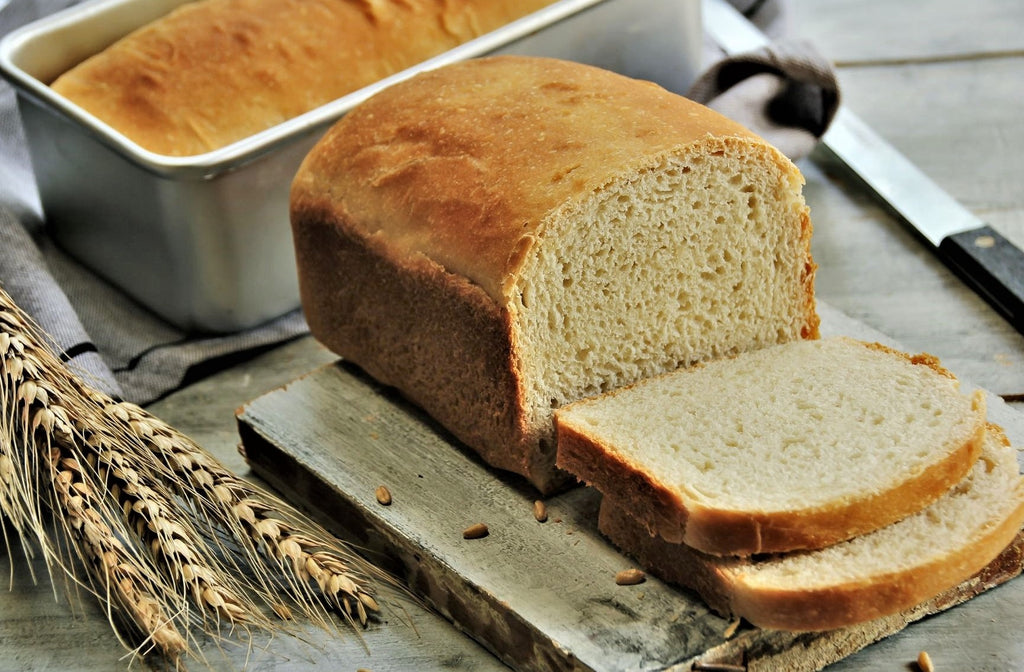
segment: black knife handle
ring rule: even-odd
[[[941,241],[939,249],[949,265],[955,271],[1011,323],[1019,332],[1024,333],[1024,253],[990,226],[986,225],[979,228],[952,234]]]

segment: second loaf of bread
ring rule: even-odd
[[[201,154],[242,139],[311,110],[493,30],[554,1],[550,0],[235,0],[202,0],[185,4],[161,18],[133,32],[61,76],[52,88],[148,150],[174,156]]]
[[[324,344],[414,401],[494,466],[522,474],[543,492],[556,488],[565,477],[554,468],[553,410],[561,405],[685,365],[817,334],[808,211],[801,195],[802,175],[781,153],[736,123],[660,87],[583,65],[540,58],[498,57],[466,62],[421,75],[383,91],[343,118],[308,155],[292,186],[292,220],[303,304],[312,333]]]

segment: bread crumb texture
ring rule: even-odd
[[[808,256],[797,224],[804,206],[800,193],[782,173],[772,170],[762,147],[743,142],[722,141],[709,153],[702,143],[688,152],[660,157],[658,161],[607,184],[592,197],[551,215],[518,276],[514,307],[528,397],[540,411],[601,393],[668,370],[797,338],[808,320],[803,277]]]
[[[980,457],[966,477],[927,508],[890,525],[823,549],[756,556],[749,558],[724,558],[704,554],[683,543],[671,543],[650,535],[630,513],[630,503],[605,497],[601,503],[599,527],[613,542],[661,578],[697,590],[713,609],[725,615],[741,616],[760,627],[804,631],[844,627],[906,610],[968,581],[1000,556],[1019,534],[1024,520],[1024,481],[1020,474],[1015,451],[999,427],[988,425]]]

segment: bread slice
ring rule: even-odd
[[[668,581],[696,590],[713,609],[725,615],[740,616],[763,628],[794,630],[826,630],[855,624],[905,610],[959,584],[984,568],[1011,543],[1024,524],[1024,480],[1020,476],[1016,453],[999,427],[991,426],[980,457],[964,480],[925,510],[882,529],[821,550],[796,552],[753,559],[722,558],[703,554],[683,544],[673,544],[649,535],[627,512],[627,506],[608,497],[603,498],[598,521],[603,534],[655,574]]]
[[[650,84],[584,65],[544,58],[494,57],[444,67],[392,86],[344,117],[309,153],[292,186],[292,220],[303,307],[314,337],[385,384],[394,386],[492,465],[524,475],[543,492],[553,491],[566,479],[554,469],[553,408],[691,363],[817,334],[808,212],[801,193],[803,178],[793,164],[763,140],[711,110]]]
[[[627,507],[651,533],[717,555],[745,555],[823,547],[878,528],[925,508],[961,479],[976,460],[984,434],[985,405],[982,393],[960,394],[957,380],[930,355],[909,356],[879,345],[839,337],[813,341],[797,341],[661,376],[613,393],[563,407],[556,414],[559,465]]]

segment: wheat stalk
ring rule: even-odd
[[[41,332],[0,288],[0,468],[0,504],[23,539],[30,533],[43,549],[51,570],[54,563],[74,579],[73,562],[47,537],[39,503],[46,501],[66,536],[65,545],[85,562],[95,592],[112,612],[119,609],[145,638],[173,659],[188,649],[178,627],[192,624],[187,598],[216,621],[274,629],[250,597],[255,594],[280,616],[291,617],[291,609],[278,592],[283,586],[304,616],[326,625],[325,605],[339,610],[350,622],[368,623],[369,613],[379,611],[374,582],[381,579],[397,583],[284,501],[233,474],[193,441],[136,405],[116,401],[88,385],[65,369]],[[220,542],[226,532],[235,546]]]
[[[49,562],[56,562],[75,579],[75,573],[47,540],[40,504],[46,502],[57,516],[67,536],[67,542],[83,560],[96,593],[105,597],[114,608],[127,615],[126,621],[169,657],[175,658],[188,647],[158,596],[162,590],[150,579],[150,573],[122,543],[118,532],[107,523],[96,484],[81,470],[71,448],[80,440],[64,407],[50,402],[51,390],[38,376],[39,370],[31,355],[31,344],[5,328],[0,339],[0,361],[4,362],[0,379],[0,394],[8,411],[3,420],[3,434],[8,439],[0,443],[9,468],[4,475],[5,488],[9,494],[3,501],[6,514],[17,520],[21,532],[30,531],[47,553]],[[0,321],[6,328],[12,325],[12,315],[0,311]],[[14,436],[22,448],[18,452]]]
[[[129,616],[126,620],[141,631],[145,640],[152,641],[167,657],[176,658],[187,649],[186,641],[162,605],[164,601],[157,597],[163,591],[159,585],[154,586],[149,574],[125,548],[114,532],[99,513],[95,500],[95,490],[82,478],[73,458],[58,457],[59,453],[49,460],[57,506],[54,507],[77,542],[80,556],[86,559],[91,574],[98,579],[99,594],[107,596]]]
[[[148,475],[118,448],[118,443],[103,432],[95,429],[81,428],[85,446],[91,451],[87,458],[118,505],[127,523],[147,548],[159,567],[168,575],[173,584],[187,590],[204,612],[211,612],[230,623],[241,624],[261,622],[265,620],[259,609],[230,578],[230,574],[205,548],[205,542],[190,520],[174,514],[175,509]]]

